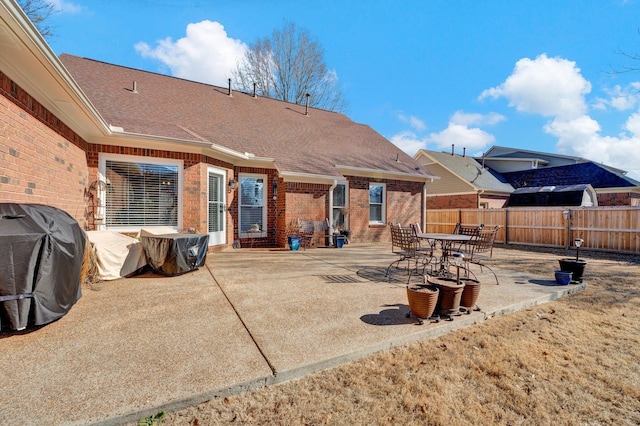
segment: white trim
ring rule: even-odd
[[[345,177],[340,175],[336,176],[324,175],[320,175],[307,173],[280,171],[279,175],[285,182],[308,183],[332,184],[336,181],[344,181]]]
[[[238,238],[266,238],[267,234],[266,229],[268,222],[268,202],[267,198],[268,190],[268,174],[244,173],[238,173],[238,192],[237,196],[238,200]],[[263,179],[263,193],[262,197],[263,201],[263,210],[262,215],[263,225],[262,231],[260,234],[244,232],[240,229],[241,225],[241,201],[242,197],[241,194],[242,178],[249,178],[251,177]]]
[[[99,180],[106,183],[106,161],[110,160],[135,163],[144,163],[177,166],[178,170],[177,195],[177,224],[175,229],[182,230],[183,206],[183,194],[184,190],[183,185],[184,161],[182,160],[141,156],[107,153],[99,153],[99,159],[98,176]],[[142,227],[152,229],[155,227],[146,225],[140,226],[110,227],[99,228],[120,232],[138,232]],[[100,191],[99,197],[104,200],[105,207],[106,209],[106,191]],[[105,223],[106,221],[106,211],[105,213]]]
[[[369,222],[368,220],[369,225],[382,225],[386,224],[386,220],[387,216],[386,207],[387,203],[386,202],[387,194],[386,183],[374,182],[369,182],[369,195],[371,190],[372,186],[382,186],[383,190],[382,199],[381,217],[381,221],[371,221],[371,213],[370,209],[371,205],[370,198],[370,194],[368,199],[369,215]]]
[[[227,184],[228,178],[226,169],[219,168],[214,166],[208,165],[207,168],[207,177],[206,181],[207,187],[207,224],[206,233],[210,235],[208,246],[221,245],[226,245],[227,241],[227,213],[226,215],[227,207]],[[209,190],[210,192],[209,183],[209,174],[222,175],[221,197],[222,197],[221,203],[224,206],[222,218],[222,241],[215,244],[211,237],[211,233],[209,233]]]
[[[440,177],[432,175],[427,175],[377,169],[354,167],[343,165],[334,165],[343,175],[351,175],[365,177],[411,181],[424,182],[433,182],[434,179],[440,179]]]

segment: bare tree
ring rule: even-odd
[[[57,12],[54,4],[46,0],[17,0],[18,4],[36,27],[42,36],[47,39],[55,35],[52,27],[46,24],[45,21],[53,14]]]
[[[294,23],[285,23],[282,29],[273,30],[271,37],[260,38],[250,46],[245,55],[238,63],[233,74],[239,89],[248,92],[253,91],[255,82],[257,94],[299,104],[307,102],[307,94],[310,95],[310,106],[341,112],[346,109],[346,102],[343,97],[335,71],[327,69],[322,48],[318,41],[312,38],[308,30],[296,27]]]

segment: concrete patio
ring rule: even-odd
[[[277,383],[348,362],[371,353],[416,340],[434,338],[444,333],[584,289],[584,285],[557,286],[551,273],[547,276],[529,276],[504,267],[495,269],[501,285],[486,271],[478,276],[482,284],[478,304],[483,310],[449,320],[419,325],[415,319],[407,317],[406,272],[394,269],[391,277],[385,277],[385,269],[395,258],[388,244],[372,245],[349,244],[340,249],[318,248],[299,251],[256,249],[231,250],[208,255],[206,267],[179,277],[165,277],[151,274],[101,283],[93,289],[83,288],[83,296],[63,319],[27,333],[0,333],[0,369],[3,379],[0,385],[0,423],[4,425],[44,424],[118,424],[139,419],[163,410],[175,410],[213,398],[236,394],[250,388]]]

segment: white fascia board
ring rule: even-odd
[[[338,176],[322,175],[307,173],[280,171],[279,174],[282,179],[286,182],[307,183],[332,184],[337,181],[345,181],[345,176]]]
[[[350,175],[386,179],[403,180],[407,181],[432,182],[436,179],[441,179],[437,176],[429,176],[417,174],[392,171],[377,169],[362,168],[342,165],[334,165],[343,175]]]
[[[126,146],[153,149],[163,149],[171,151],[201,153],[230,163],[236,166],[260,167],[265,168],[276,168],[274,159],[265,157],[257,157],[249,153],[242,153],[210,142],[196,141],[192,140],[171,138],[123,131],[122,128],[111,126],[111,136],[97,139],[90,141],[92,143],[98,143],[107,145]]]
[[[471,192],[465,192],[445,193],[431,193],[427,192],[427,196],[429,197],[444,196],[451,196],[470,195],[478,195],[478,192],[474,191],[469,191]]]
[[[109,126],[84,94],[55,54],[21,8],[12,2],[0,2],[0,22],[4,22],[4,27],[0,33],[0,45],[7,47],[0,52],[0,59],[5,74],[83,138],[87,138],[92,135],[109,134]]]

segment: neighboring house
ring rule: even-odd
[[[164,227],[210,234],[210,245],[221,249],[249,236],[255,247],[285,246],[288,226],[297,219],[321,221],[328,218],[334,224],[350,228],[353,242],[389,241],[387,222],[424,222],[426,185],[436,177],[368,126],[353,122],[345,115],[232,91],[230,87],[222,88],[68,55],[57,57],[14,1],[0,3],[0,139],[0,202],[37,203],[56,206],[70,213],[85,229],[103,229],[136,234],[141,228]],[[249,232],[255,223],[260,227],[259,233]]]
[[[497,146],[493,146],[487,151],[479,161],[485,166],[499,173],[504,173],[549,167],[569,165],[587,162],[590,161],[583,158],[521,149]]]
[[[579,185],[589,185],[588,193],[595,189],[596,199],[592,201],[594,206],[640,206],[640,183],[620,173],[615,173],[612,169],[593,162],[580,162],[574,164],[502,173],[503,178],[515,188],[546,187],[557,187]]]
[[[429,185],[426,204],[428,209],[467,208],[503,208],[514,188],[510,185],[501,181],[472,157],[450,153],[425,150],[419,150],[414,157],[418,162],[440,178]]]

